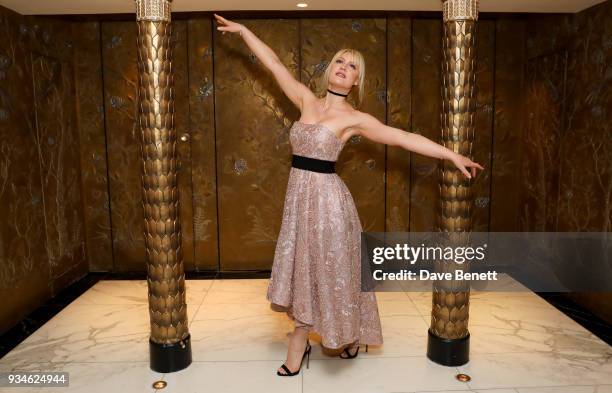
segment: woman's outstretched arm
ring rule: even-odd
[[[214,14],[219,26],[216,28],[224,33],[227,31],[239,33],[251,51],[260,61],[264,66],[272,72],[277,82],[287,97],[302,111],[304,98],[308,94],[312,94],[309,88],[294,78],[294,77],[280,60],[275,52],[244,25],[230,21],[216,14]]]
[[[356,129],[357,133],[373,141],[393,146],[398,146],[413,152],[430,157],[449,160],[469,178],[476,176],[476,169],[484,169],[481,165],[474,162],[468,158],[449,149],[421,135],[386,125],[373,116],[364,112],[360,112],[358,116],[357,123],[353,128]],[[465,167],[471,167],[471,175]]]

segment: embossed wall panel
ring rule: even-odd
[[[28,81],[34,92],[33,100],[27,102],[27,110],[35,115],[35,138],[33,142],[38,152],[37,160],[41,171],[39,180],[43,189],[41,205],[44,209],[47,253],[50,275],[48,284],[54,294],[87,273],[88,268],[86,260],[80,189],[80,172],[79,143],[76,126],[74,89],[72,59],[73,55],[70,25],[60,20],[28,16],[23,19],[24,23],[19,27],[21,40],[29,49],[25,59],[30,63],[32,78]],[[14,58],[12,50],[9,55]]]
[[[0,332],[4,332],[53,295],[46,244],[46,237],[39,147],[37,137],[35,113],[32,106],[34,99],[29,43],[35,33],[24,17],[0,6],[0,103],[0,205],[0,295],[3,301],[0,311]]]
[[[492,175],[491,164],[493,129],[493,110],[495,55],[495,22],[491,20],[479,20],[476,25],[475,48],[475,67],[476,77],[474,95],[476,102],[476,108],[474,124],[475,132],[472,148],[472,160],[481,164],[485,169],[477,172],[477,176],[472,182],[472,194],[474,198],[472,221],[472,231],[489,231],[490,213],[489,206]]]
[[[612,36],[601,28],[603,20],[612,20],[612,7],[594,12],[584,13],[579,19],[579,31],[568,57],[566,96],[568,97],[565,112],[565,127],[560,148],[560,172],[556,230],[562,232],[578,231],[593,232],[612,232],[612,127],[612,81],[610,67],[612,63]],[[580,293],[567,293],[568,297],[608,322],[612,324],[612,293]]]
[[[438,19],[413,19],[413,60],[412,103],[413,119],[412,124],[413,132],[423,135],[437,143],[441,142],[440,112],[441,108],[441,45],[442,21]],[[436,213],[440,193],[438,182],[438,166],[439,160],[417,154],[411,154],[410,231],[416,232],[425,231],[435,231],[437,227]]]
[[[179,192],[181,236],[184,269],[188,271],[195,270],[194,253],[194,231],[193,206],[194,193],[192,186],[192,167],[190,129],[190,100],[189,77],[188,40],[187,21],[175,20],[172,23],[172,36],[171,41],[172,51],[172,63],[174,90],[174,124],[177,137],[176,149],[178,170],[177,180]]]
[[[76,116],[72,64],[32,52],[31,56],[34,79],[34,105],[36,110],[37,137],[35,142],[40,153],[41,177],[45,215],[47,248],[53,285],[62,289],[88,272],[85,245],[80,177],[80,154],[78,132],[76,125]]]
[[[369,113],[384,123],[386,119],[386,18],[309,18],[301,20],[301,48],[302,54],[301,81],[315,91],[319,88],[317,82],[325,67],[338,49],[345,48],[356,48],[363,54],[366,65],[365,88],[363,103],[359,110]],[[385,145],[373,142],[361,137],[355,137],[347,142],[338,158],[337,171],[351,192],[358,210],[363,231],[384,231],[385,219],[385,188],[384,184],[385,164]],[[334,33],[334,39],[330,40],[330,32]]]
[[[529,59],[539,56],[543,56],[550,55],[566,48],[570,39],[572,32],[572,15],[535,15],[527,15],[525,21],[526,34],[524,43],[526,52],[526,58]]]
[[[559,146],[563,128],[562,122],[563,114],[564,71],[566,62],[566,50],[561,53],[539,57],[529,60],[527,64],[527,80],[525,104],[526,120],[522,143],[523,152],[520,164],[521,180],[521,194],[519,210],[520,219],[519,226],[519,231],[555,231],[555,225],[559,178]]]
[[[214,79],[219,218],[220,270],[237,270],[270,269],[282,218],[282,212],[291,159],[291,153],[288,132],[292,122],[298,118],[298,110],[284,94],[271,74],[248,49],[239,35],[223,34],[215,30],[214,37]],[[298,77],[298,20],[239,20],[275,51],[285,66]]]
[[[515,18],[501,18],[496,23],[495,90],[493,143],[491,159],[484,162],[485,168],[492,173],[490,203],[490,231],[518,231],[519,191],[520,179],[523,175],[519,169],[521,159],[520,155],[523,138],[523,101],[521,97],[525,88],[524,82],[525,46],[525,22]]]
[[[387,94],[388,98],[387,115],[387,125],[411,132],[411,128],[412,56],[412,20],[408,17],[397,16],[388,18],[387,67]],[[386,231],[408,231],[410,220],[410,152],[398,146],[387,146],[386,171]]]
[[[612,2],[608,1],[580,13],[573,19],[572,30],[574,32],[569,43],[566,94],[567,98],[565,121],[566,127],[561,145],[560,182],[559,202],[557,212],[557,231],[591,231],[612,232],[612,127],[612,44]],[[612,324],[612,293],[569,293],[568,297],[608,322]]]
[[[62,61],[68,62],[72,62],[73,58],[73,47],[71,31],[71,25],[59,19],[41,17],[28,15],[24,18],[25,24],[22,26],[26,28],[20,32],[21,38],[25,39],[30,51]]]
[[[193,210],[194,263],[197,270],[217,270],[219,261],[218,244],[218,233],[217,188],[215,144],[214,92],[212,21],[208,18],[188,20],[189,95],[189,112],[192,182],[193,196],[192,200]]]
[[[107,156],[104,123],[104,111],[102,77],[102,65],[100,47],[100,22],[84,22],[72,24],[72,38],[74,42],[74,74],[78,105],[77,110],[77,121],[80,145],[81,167],[81,188],[84,210],[84,225],[89,271],[108,271],[113,270],[113,260],[111,240],[111,228],[109,204],[109,187],[107,173]]]
[[[612,2],[608,2],[579,14],[574,20],[573,29],[576,33],[572,37],[568,54],[565,117],[565,128],[562,138],[560,157],[560,189],[556,231],[593,231],[612,232],[612,27]],[[612,309],[608,307],[608,318],[612,321]]]
[[[36,113],[36,137],[35,144],[39,152],[40,180],[43,191],[42,205],[44,209],[46,234],[46,244],[50,274],[50,284],[53,295],[85,275],[88,270],[86,255],[83,222],[83,208],[80,190],[80,155],[78,131],[76,124],[76,108],[73,64],[73,46],[70,25],[60,20],[45,18],[27,17],[27,31],[22,37],[27,39],[33,77],[31,81],[34,91],[34,100],[29,102],[28,110]]]
[[[612,17],[612,2],[607,1],[572,16],[559,15],[528,18],[526,44],[530,66],[528,70],[529,90],[525,92],[525,116],[529,116],[529,120],[542,119],[539,124],[545,124],[547,116],[552,126],[534,130],[533,123],[525,128],[526,132],[537,131],[540,144],[551,145],[560,161],[544,165],[539,160],[532,163],[533,170],[526,175],[524,192],[533,200],[536,196],[548,200],[547,189],[558,190],[554,203],[543,218],[527,209],[520,212],[520,218],[526,229],[541,227],[541,222],[553,222],[548,227],[556,231],[597,231],[610,232],[612,196],[612,135],[610,131],[612,100],[610,70],[612,59],[612,37],[610,29]],[[607,321],[612,323],[612,310],[609,306],[611,298],[610,293],[581,292],[565,294],[571,299]],[[527,148],[545,161],[548,148],[534,149],[531,142]],[[553,187],[544,187],[552,181]]]
[[[106,140],[108,163],[108,173],[110,208],[112,231],[112,245],[114,262],[113,271],[145,271],[145,248],[143,236],[143,215],[141,195],[141,161],[140,140],[141,136],[136,117],[137,107],[137,52],[136,41],[137,25],[134,21],[127,22],[103,22],[101,32]]]

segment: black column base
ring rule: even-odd
[[[470,334],[460,339],[450,339],[442,338],[432,333],[430,329],[428,329],[428,334],[427,357],[431,360],[439,364],[447,366],[459,366],[469,362],[469,342]]]
[[[181,370],[189,366],[192,361],[190,334],[188,334],[186,338],[174,344],[162,344],[156,343],[149,339],[150,355],[150,368],[154,371],[162,373],[168,373]]]

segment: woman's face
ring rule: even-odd
[[[329,80],[330,84],[348,89],[350,89],[353,85],[357,85],[359,74],[358,65],[354,62],[352,57],[348,54],[344,53],[337,58],[331,68]]]

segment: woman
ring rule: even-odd
[[[286,308],[288,315],[296,324],[290,340],[286,361],[277,371],[277,375],[288,376],[299,374],[304,357],[310,354],[309,331],[314,331],[320,335],[324,347],[338,349],[343,348],[340,358],[355,358],[362,344],[382,345],[383,340],[375,293],[361,291],[360,274],[360,242],[362,228],[352,196],[343,181],[335,172],[335,162],[346,141],[353,136],[360,135],[373,141],[406,149],[430,157],[450,160],[469,178],[476,175],[476,168],[483,169],[480,165],[422,136],[385,125],[369,114],[356,110],[345,99],[356,86],[359,104],[363,98],[365,66],[361,53],[355,50],[345,49],[338,51],[327,68],[323,80],[328,92],[324,97],[318,97],[292,76],[273,51],[246,27],[215,14],[219,31],[239,33],[252,52],[272,73],[283,91],[300,111],[302,117],[291,126],[290,135],[293,157],[284,205],[282,224],[277,242],[267,297],[272,303]],[[471,167],[471,176],[466,167]]]

